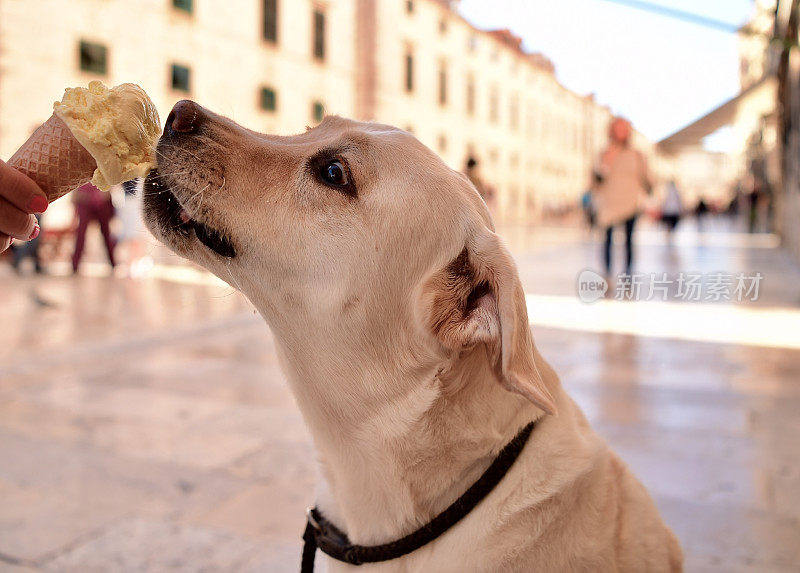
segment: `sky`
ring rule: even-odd
[[[737,35],[615,4],[606,0],[461,0],[460,13],[475,26],[486,29],[508,28],[522,38],[526,49],[543,53],[554,62],[558,79],[564,85],[580,94],[595,93],[598,101],[626,117],[651,140],[657,141],[676,131],[738,93],[738,42]],[[647,0],[652,3],[739,25],[747,21],[753,6],[753,0]]]

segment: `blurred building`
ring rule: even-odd
[[[744,191],[752,193],[754,203],[766,218],[770,229],[778,233],[784,245],[796,258],[800,259],[800,5],[797,0],[755,0],[751,20],[741,30],[740,50],[742,93],[735,124],[740,138],[744,142],[742,156]]]
[[[497,215],[506,220],[524,221],[577,203],[577,197],[587,186],[592,162],[606,140],[607,126],[612,115],[607,108],[597,105],[592,98],[574,94],[556,81],[553,64],[543,55],[524,51],[521,40],[507,30],[480,31],[461,17],[454,8],[454,2],[379,0],[361,2],[360,36],[366,57],[359,65],[365,79],[359,86],[359,117],[387,122],[409,130],[441,155],[453,168],[462,168],[468,156],[477,158],[483,178],[498,191]]]
[[[776,3],[776,0],[753,0],[753,8],[750,19],[739,31],[740,88],[743,92],[760,81],[764,77],[770,73],[769,65],[769,48],[773,32]]]
[[[701,196],[712,203],[725,204],[738,196],[748,200],[754,189],[771,190],[779,176],[776,151],[777,115],[776,111],[777,81],[769,58],[776,0],[754,0],[751,19],[739,30],[740,93],[718,107],[658,143],[662,165],[689,190],[689,202]],[[704,138],[725,129],[726,148],[724,153],[709,151],[704,146]]]
[[[590,98],[569,91],[556,80],[553,64],[543,55],[525,52],[520,40],[506,30],[482,31],[469,24],[457,13],[457,2],[441,0],[234,0],[222,4],[208,0],[40,0],[3,0],[0,4],[0,154],[7,158],[49,114],[66,86],[83,85],[96,78],[110,85],[137,82],[150,94],[163,116],[179,99],[190,98],[255,130],[284,134],[297,133],[329,113],[390,123],[413,132],[454,168],[461,169],[469,155],[478,159],[483,178],[497,190],[499,219],[523,221],[573,205],[588,183],[590,168],[605,141],[610,111]],[[637,133],[635,142],[649,154],[652,147]]]
[[[164,119],[175,102],[188,97],[255,130],[289,134],[299,132],[328,112],[354,116],[355,80],[355,1],[337,0],[320,4],[309,1],[269,0],[229,0],[223,4],[210,0],[42,0],[4,0],[0,5],[0,153],[7,158],[51,112],[53,101],[61,98],[64,88],[98,79],[111,86],[124,82],[137,82],[149,93]]]
[[[778,80],[778,90],[777,105],[778,113],[777,130],[779,179],[777,192],[776,217],[779,231],[786,247],[800,260],[800,4],[795,0],[778,0],[774,13],[774,39],[769,48],[767,53]]]

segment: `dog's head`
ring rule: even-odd
[[[298,340],[305,336],[324,336],[332,346],[364,344],[376,348],[388,337],[420,340],[439,355],[454,355],[481,344],[487,346],[500,382],[552,414],[556,409],[534,362],[533,342],[528,326],[524,295],[512,257],[492,228],[491,217],[477,192],[464,176],[452,170],[410,134],[390,126],[331,117],[300,135],[285,137],[254,133],[189,101],[182,101],[170,112],[158,148],[158,168],[145,180],[144,217],[151,231],[177,253],[200,264],[243,292],[267,319],[279,339]]]

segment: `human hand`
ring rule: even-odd
[[[0,252],[5,251],[10,245],[13,238],[25,241],[35,238],[38,234],[40,229],[37,221],[33,214],[44,212],[48,206],[48,202],[44,193],[35,182],[25,175],[0,160]]]

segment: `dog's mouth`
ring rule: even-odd
[[[229,259],[236,256],[236,249],[229,239],[221,232],[198,220],[184,207],[160,175],[156,168],[145,178],[143,196],[146,207],[157,215],[160,228],[165,235],[177,235],[188,239],[194,235],[200,243],[218,255]]]

